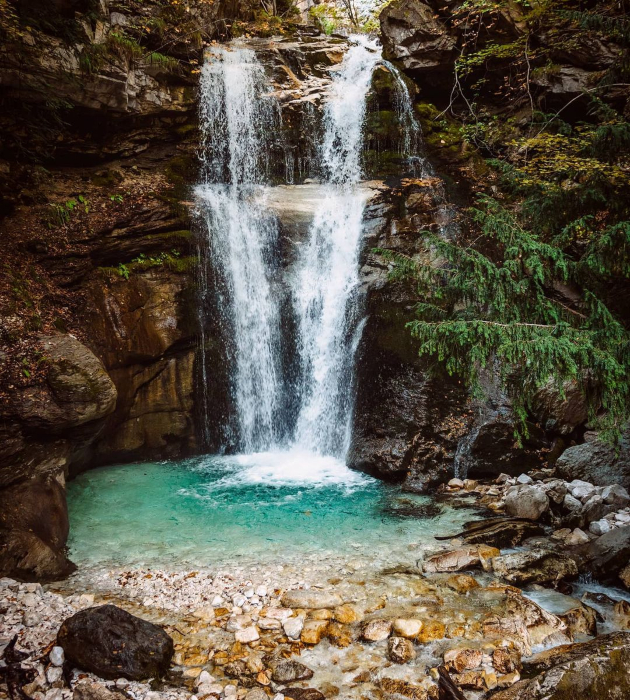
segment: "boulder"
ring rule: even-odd
[[[549,498],[543,488],[527,484],[521,484],[509,488],[505,497],[505,509],[508,515],[515,517],[536,520],[549,509]]]
[[[0,530],[7,534],[0,539],[0,574],[21,580],[38,581],[52,581],[64,578],[75,570],[75,566],[66,558],[65,549],[69,526],[63,477],[56,478],[50,473],[12,484],[0,492]]]
[[[381,29],[384,47],[384,54],[386,58],[400,62],[405,69],[419,75],[435,80],[438,76],[452,73],[454,60],[457,54],[457,45],[446,26],[441,23],[428,3],[412,0],[396,0],[385,7],[380,15]]]
[[[571,557],[576,561],[580,573],[590,573],[598,579],[603,580],[609,580],[614,579],[630,560],[630,526],[620,526],[585,544],[575,548],[571,553]]]
[[[16,399],[15,410],[22,424],[29,430],[53,434],[77,432],[81,426],[103,419],[115,409],[117,394],[114,384],[99,359],[84,345],[71,335],[42,336],[40,340],[43,352],[47,359],[48,367],[46,383],[35,385],[22,391]]]
[[[9,577],[24,581],[35,581],[44,582],[64,579],[76,570],[76,566],[68,560],[63,552],[55,549],[32,533],[18,530],[0,530],[0,575]]]
[[[167,671],[174,652],[173,639],[160,627],[133,615],[113,605],[104,605],[83,610],[63,622],[57,636],[57,644],[63,648],[67,660],[75,666],[107,679],[126,678],[132,680],[142,680],[162,676]]]
[[[493,700],[570,700],[575,697],[602,700],[622,700],[630,695],[630,675],[627,670],[630,663],[630,633],[618,632],[600,636],[591,641],[580,644],[563,645],[536,655],[525,664],[525,669],[528,675],[538,674],[493,695]]]
[[[630,432],[626,431],[623,435],[617,450],[616,446],[598,439],[597,433],[586,433],[584,443],[570,447],[562,453],[557,462],[556,467],[558,475],[565,479],[580,479],[599,486],[608,486],[612,484],[619,484],[625,488],[630,490]]]
[[[544,584],[556,583],[561,580],[568,578],[575,578],[578,574],[578,569],[574,560],[570,557],[551,549],[538,548],[530,550],[521,551],[497,557],[492,560],[493,571],[510,583],[516,585],[524,585],[533,583]]]
[[[538,391],[533,401],[533,413],[536,418],[543,426],[545,430],[563,435],[568,435],[577,427],[586,422],[588,418],[588,408],[586,400],[577,383],[572,381],[565,382],[561,392],[554,382],[550,381]]]

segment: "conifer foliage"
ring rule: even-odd
[[[519,422],[517,433],[522,436],[538,391],[551,380],[561,394],[567,380],[576,382],[587,399],[592,423],[604,429],[609,436],[618,436],[630,416],[630,160],[630,124],[618,89],[630,86],[628,20],[623,10],[601,6],[585,11],[571,8],[572,2],[550,2],[534,8],[528,17],[529,34],[522,43],[529,48],[528,61],[536,57],[536,27],[552,14],[572,38],[582,31],[615,42],[619,59],[600,75],[600,83],[580,96],[582,117],[563,121],[563,110],[548,114],[536,110],[529,85],[524,83],[521,106],[532,100],[530,120],[509,131],[509,115],[485,117],[482,109],[465,117],[460,116],[464,138],[473,131],[476,138],[467,140],[482,150],[500,180],[493,196],[482,195],[469,213],[467,229],[457,241],[431,232],[423,232],[425,253],[412,259],[383,250],[384,257],[394,263],[392,277],[415,284],[418,301],[409,329],[418,342],[418,352],[478,390],[481,370],[489,366],[497,370],[503,385],[512,398]],[[465,53],[469,74],[493,60],[522,60],[494,55],[490,58],[486,54]]]

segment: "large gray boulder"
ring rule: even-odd
[[[436,18],[436,14],[429,4],[415,0],[398,0],[386,6],[380,16],[385,56],[390,59],[398,61],[408,70],[435,79],[437,74],[451,73],[457,53],[457,44],[446,25]]]
[[[618,447],[599,439],[597,433],[593,432],[586,433],[584,443],[570,447],[562,453],[556,464],[558,475],[567,480],[578,479],[600,486],[607,486],[613,484],[619,484],[628,489],[630,488],[630,431],[626,430]]]
[[[524,518],[532,520],[538,520],[549,508],[549,498],[544,489],[533,485],[525,484],[512,486],[507,492],[505,499],[505,507],[507,514],[513,517]]]

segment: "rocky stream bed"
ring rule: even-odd
[[[20,583],[7,578],[0,580],[0,634],[9,696],[45,700],[114,700],[124,697],[136,700],[224,698],[317,700],[321,698],[433,698],[560,699],[580,690],[589,698],[623,698],[630,689],[625,668],[630,656],[630,595],[620,589],[630,584],[628,567],[623,568],[630,545],[630,497],[622,486],[598,487],[583,481],[566,482],[541,471],[515,478],[503,475],[491,483],[452,479],[439,497],[454,506],[475,504],[494,516],[470,522],[461,533],[410,549],[407,560],[381,570],[349,555],[344,560],[178,571],[143,568],[85,570],[61,584]],[[596,584],[594,576],[614,586],[606,589]]]

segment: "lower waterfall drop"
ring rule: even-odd
[[[344,460],[349,446],[353,399],[353,379],[354,357],[361,330],[361,315],[357,297],[359,279],[358,266],[366,193],[360,188],[363,132],[367,96],[374,68],[381,57],[376,45],[361,37],[348,49],[340,68],[334,77],[331,93],[325,105],[323,142],[320,147],[320,169],[327,189],[321,207],[312,224],[308,239],[299,263],[299,271],[293,283],[294,302],[298,323],[300,366],[299,390],[300,406],[295,435],[295,446]]]

